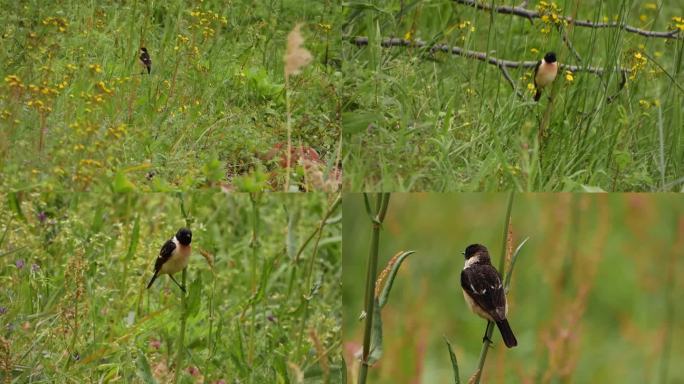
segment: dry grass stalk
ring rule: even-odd
[[[312,60],[312,55],[307,49],[303,47],[304,39],[300,31],[302,24],[298,23],[288,35],[286,51],[284,58],[285,66],[285,75],[287,79],[291,75],[295,75],[300,73],[301,69],[309,64]]]

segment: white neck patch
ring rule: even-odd
[[[464,270],[470,267],[474,264],[479,262],[479,256],[473,256],[468,259],[465,260]]]

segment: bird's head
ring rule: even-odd
[[[179,229],[175,236],[179,243],[186,246],[190,244],[192,240],[192,233],[190,229],[186,228],[183,228]]]
[[[476,257],[482,259],[489,259],[488,249],[484,246],[480,244],[471,244],[464,250],[463,254],[466,260]]]
[[[552,63],[556,62],[556,54],[553,52],[547,52],[544,57],[544,61],[547,63]]]
[[[140,50],[142,52],[147,53],[147,51],[146,47],[141,47]]]

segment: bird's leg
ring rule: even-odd
[[[184,287],[175,280],[172,275],[169,274],[169,276],[178,286],[185,294],[186,292],[186,291],[185,287]]]

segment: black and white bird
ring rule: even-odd
[[[154,274],[147,287],[149,289],[152,285],[159,275],[166,274],[176,283],[183,292],[186,292],[185,288],[174,279],[172,274],[182,271],[188,264],[191,251],[192,232],[187,228],[182,228],[177,231],[175,236],[164,243],[156,260],[154,268]]]
[[[505,344],[509,348],[516,346],[517,341],[507,320],[508,307],[501,277],[497,271],[492,265],[487,248],[479,244],[473,244],[468,246],[463,254],[465,258],[465,265],[461,275],[461,285],[465,299],[471,311],[484,319],[495,322],[500,331]]]
[[[139,59],[142,66],[146,69],[148,74],[152,73],[151,72],[152,62],[149,54],[146,48],[141,46],[140,50],[140,54]]]
[[[558,63],[554,52],[547,52],[543,59],[538,62],[535,68],[534,83],[536,90],[534,100],[538,102],[541,97],[542,89],[552,83],[556,78],[558,70]]]

